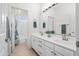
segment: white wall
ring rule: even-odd
[[[31,28],[27,29],[30,31],[29,35],[29,39],[31,39],[31,35],[30,37],[31,34],[39,31],[39,21],[40,13],[40,4],[29,4],[28,13],[29,23],[29,27]],[[37,26],[38,28],[36,29],[33,28],[33,22],[34,20],[37,21]],[[31,40],[27,41],[30,43],[29,46],[31,44]]]

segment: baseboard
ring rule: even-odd
[[[36,56],[40,56],[33,48],[31,49],[38,55]]]

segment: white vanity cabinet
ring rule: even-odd
[[[37,44],[38,54],[42,56],[46,55],[44,53],[44,44],[43,46],[44,42],[43,44],[44,41],[42,39],[38,38],[37,39]]]
[[[38,44],[38,50],[39,50],[38,54],[41,56],[45,56],[45,54],[44,45],[40,44]]]
[[[53,55],[58,56],[63,56],[63,55],[55,51],[55,54]]]
[[[48,56],[54,56],[55,54],[54,48],[54,44],[51,43],[45,40],[44,41],[44,47],[45,55]]]
[[[65,56],[73,56],[74,55],[74,51],[68,50],[67,48],[61,47],[57,45],[55,45],[55,52],[57,52],[62,55]]]
[[[54,56],[54,45],[49,42],[37,37],[33,36],[32,37],[32,48],[41,56]]]
[[[44,54],[44,49],[42,48],[44,48],[42,39],[38,38],[34,36],[32,36],[32,47],[38,54],[42,56],[46,54]]]
[[[54,44],[48,41],[44,40],[44,45],[53,50],[54,52]]]
[[[32,49],[33,47],[35,51],[38,52],[38,49],[37,46],[38,48],[37,43],[36,39],[37,40],[36,38],[32,36]]]
[[[53,42],[51,42],[42,38],[36,37],[37,36],[32,36],[32,48],[41,56],[73,56],[75,51],[64,47],[64,46],[59,45]]]
[[[47,56],[54,56],[54,50],[53,50],[46,46],[44,46],[44,55]]]

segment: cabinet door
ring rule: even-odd
[[[53,55],[58,56],[64,56],[59,53],[55,51],[55,54]]]
[[[32,39],[32,47],[37,53],[38,51],[38,47],[37,49],[38,45],[37,47],[37,42],[35,37],[30,38]]]
[[[43,41],[42,40],[36,37],[32,37],[32,47],[39,55],[43,56],[44,55],[43,52],[44,54],[43,47],[43,43],[42,45]]]
[[[55,45],[55,51],[65,56],[73,56],[74,54],[74,52],[62,47]]]
[[[54,44],[47,41],[44,41],[44,45],[52,49],[53,51],[54,49]]]
[[[37,47],[39,51],[39,53],[38,51],[39,55],[44,56],[44,51],[43,47],[44,49],[43,44],[38,44],[38,47]]]
[[[38,39],[37,43],[39,52],[39,55],[44,56],[44,41],[42,39]]]
[[[32,35],[31,41],[32,39],[32,48],[36,47],[35,46],[35,39]]]
[[[44,55],[49,56],[54,56],[54,53],[55,51],[51,49],[46,46],[44,46]]]

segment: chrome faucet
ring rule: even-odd
[[[62,36],[63,40],[68,41],[68,39],[64,33]]]
[[[40,31],[41,36],[44,34],[42,33],[44,32]]]

